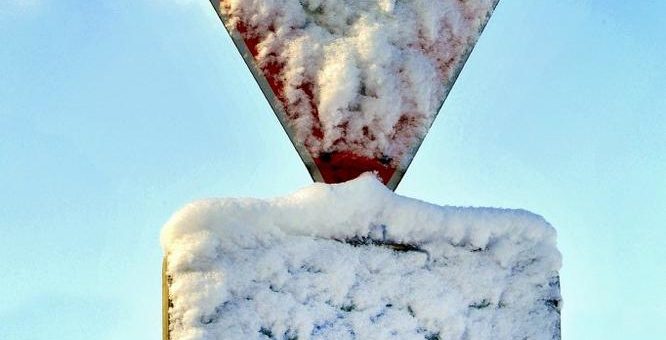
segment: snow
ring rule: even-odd
[[[269,200],[251,199],[212,199],[191,203],[173,216],[162,231],[161,242],[168,261],[167,272],[170,277],[170,314],[172,339],[546,339],[559,338],[559,281],[560,255],[556,248],[556,232],[543,218],[522,210],[437,206],[395,194],[386,188],[372,175],[367,174],[341,185],[314,184],[288,196]]]
[[[249,32],[239,32],[246,39],[259,39],[257,62],[264,70],[273,65],[281,65],[280,78],[288,122],[295,132],[298,142],[305,145],[315,157],[322,152],[347,151],[372,158],[384,157],[400,163],[424,137],[451,86],[464,58],[477,40],[483,25],[491,13],[496,0],[299,0],[221,0],[221,12],[228,20],[228,27],[234,30],[239,22],[252,28]],[[322,131],[322,137],[312,131]]]

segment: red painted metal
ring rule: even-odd
[[[329,183],[340,183],[353,179],[366,172],[374,172],[387,185],[397,169],[389,163],[383,160],[370,158],[352,153],[347,151],[327,153],[312,156],[315,164],[319,171],[324,182]],[[283,85],[280,79],[280,75],[283,69],[283,65],[273,63],[261,67],[263,74],[277,99],[281,102],[288,116],[290,114],[288,102],[284,96]],[[248,50],[256,60],[258,53],[257,45],[260,42],[258,38],[244,38],[247,37],[256,37],[260,35],[255,32],[251,32],[249,27],[240,21],[235,28],[242,37]],[[306,84],[303,88],[309,99],[313,104],[315,99],[310,84]],[[319,129],[315,129],[310,133],[317,138],[323,138],[323,134]],[[318,120],[318,114],[316,105],[312,105],[314,111],[313,116]]]
[[[224,13],[225,0],[210,0],[232,38],[279,120],[295,147],[308,170],[315,181],[330,183],[338,183],[353,179],[365,172],[374,172],[390,189],[395,190],[419,148],[422,139],[412,147],[412,150],[399,161],[380,158],[371,158],[348,151],[337,151],[328,153],[314,154],[304,145],[295,138],[296,133],[289,123],[290,119],[296,116],[295,110],[291,110],[284,94],[284,86],[281,80],[281,76],[284,66],[278,63],[272,63],[260,65],[257,61],[259,38],[270,32],[260,32],[252,31],[252,27],[236,19],[234,27],[230,27],[231,22]],[[301,88],[306,94],[313,110],[314,126],[319,126],[318,121],[319,117],[312,84],[304,83]],[[448,85],[449,90],[455,81],[474,46],[474,41],[457,66],[453,76]],[[318,139],[323,139],[323,132],[315,127],[311,132],[311,136]],[[394,130],[398,132],[406,125],[411,123],[407,120],[401,120]],[[448,90],[440,104],[447,98]],[[481,26],[482,30],[490,15]],[[499,1],[495,0],[494,5]]]

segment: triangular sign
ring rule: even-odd
[[[412,160],[499,0],[210,0],[314,180],[329,183],[336,183],[352,179],[367,171],[375,171],[389,188],[395,189]]]

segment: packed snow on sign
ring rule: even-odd
[[[320,153],[348,152],[368,158],[389,160],[394,168],[404,160],[425,135],[468,53],[476,41],[497,0],[364,0],[221,0],[220,11],[227,20],[227,26],[241,35],[286,111],[288,123],[295,132],[297,143],[304,145],[316,159]]]
[[[248,199],[213,199],[192,203],[173,216],[162,231],[162,243],[168,261],[167,272],[170,277],[170,307],[171,339],[547,339],[559,339],[559,281],[560,255],[556,248],[556,231],[539,216],[520,210],[437,206],[394,194],[371,175],[341,184],[314,184],[289,196],[270,200]]]

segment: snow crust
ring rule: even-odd
[[[559,338],[559,281],[560,255],[556,248],[556,231],[540,217],[521,210],[437,206],[394,194],[370,174],[355,180],[337,185],[314,184],[289,196],[269,200],[249,199],[212,199],[192,203],[173,216],[163,229],[161,239],[167,259],[172,305],[170,313],[172,339],[550,339]]]
[[[257,61],[263,69],[280,64],[287,117],[296,134],[296,138],[316,156],[321,152],[348,151],[372,158],[384,157],[400,162],[425,135],[451,86],[463,58],[476,42],[482,26],[491,13],[495,0],[221,0],[221,9],[233,30],[240,21],[251,28],[253,33],[241,32],[245,39],[259,40]],[[323,137],[312,132],[321,131]]]

